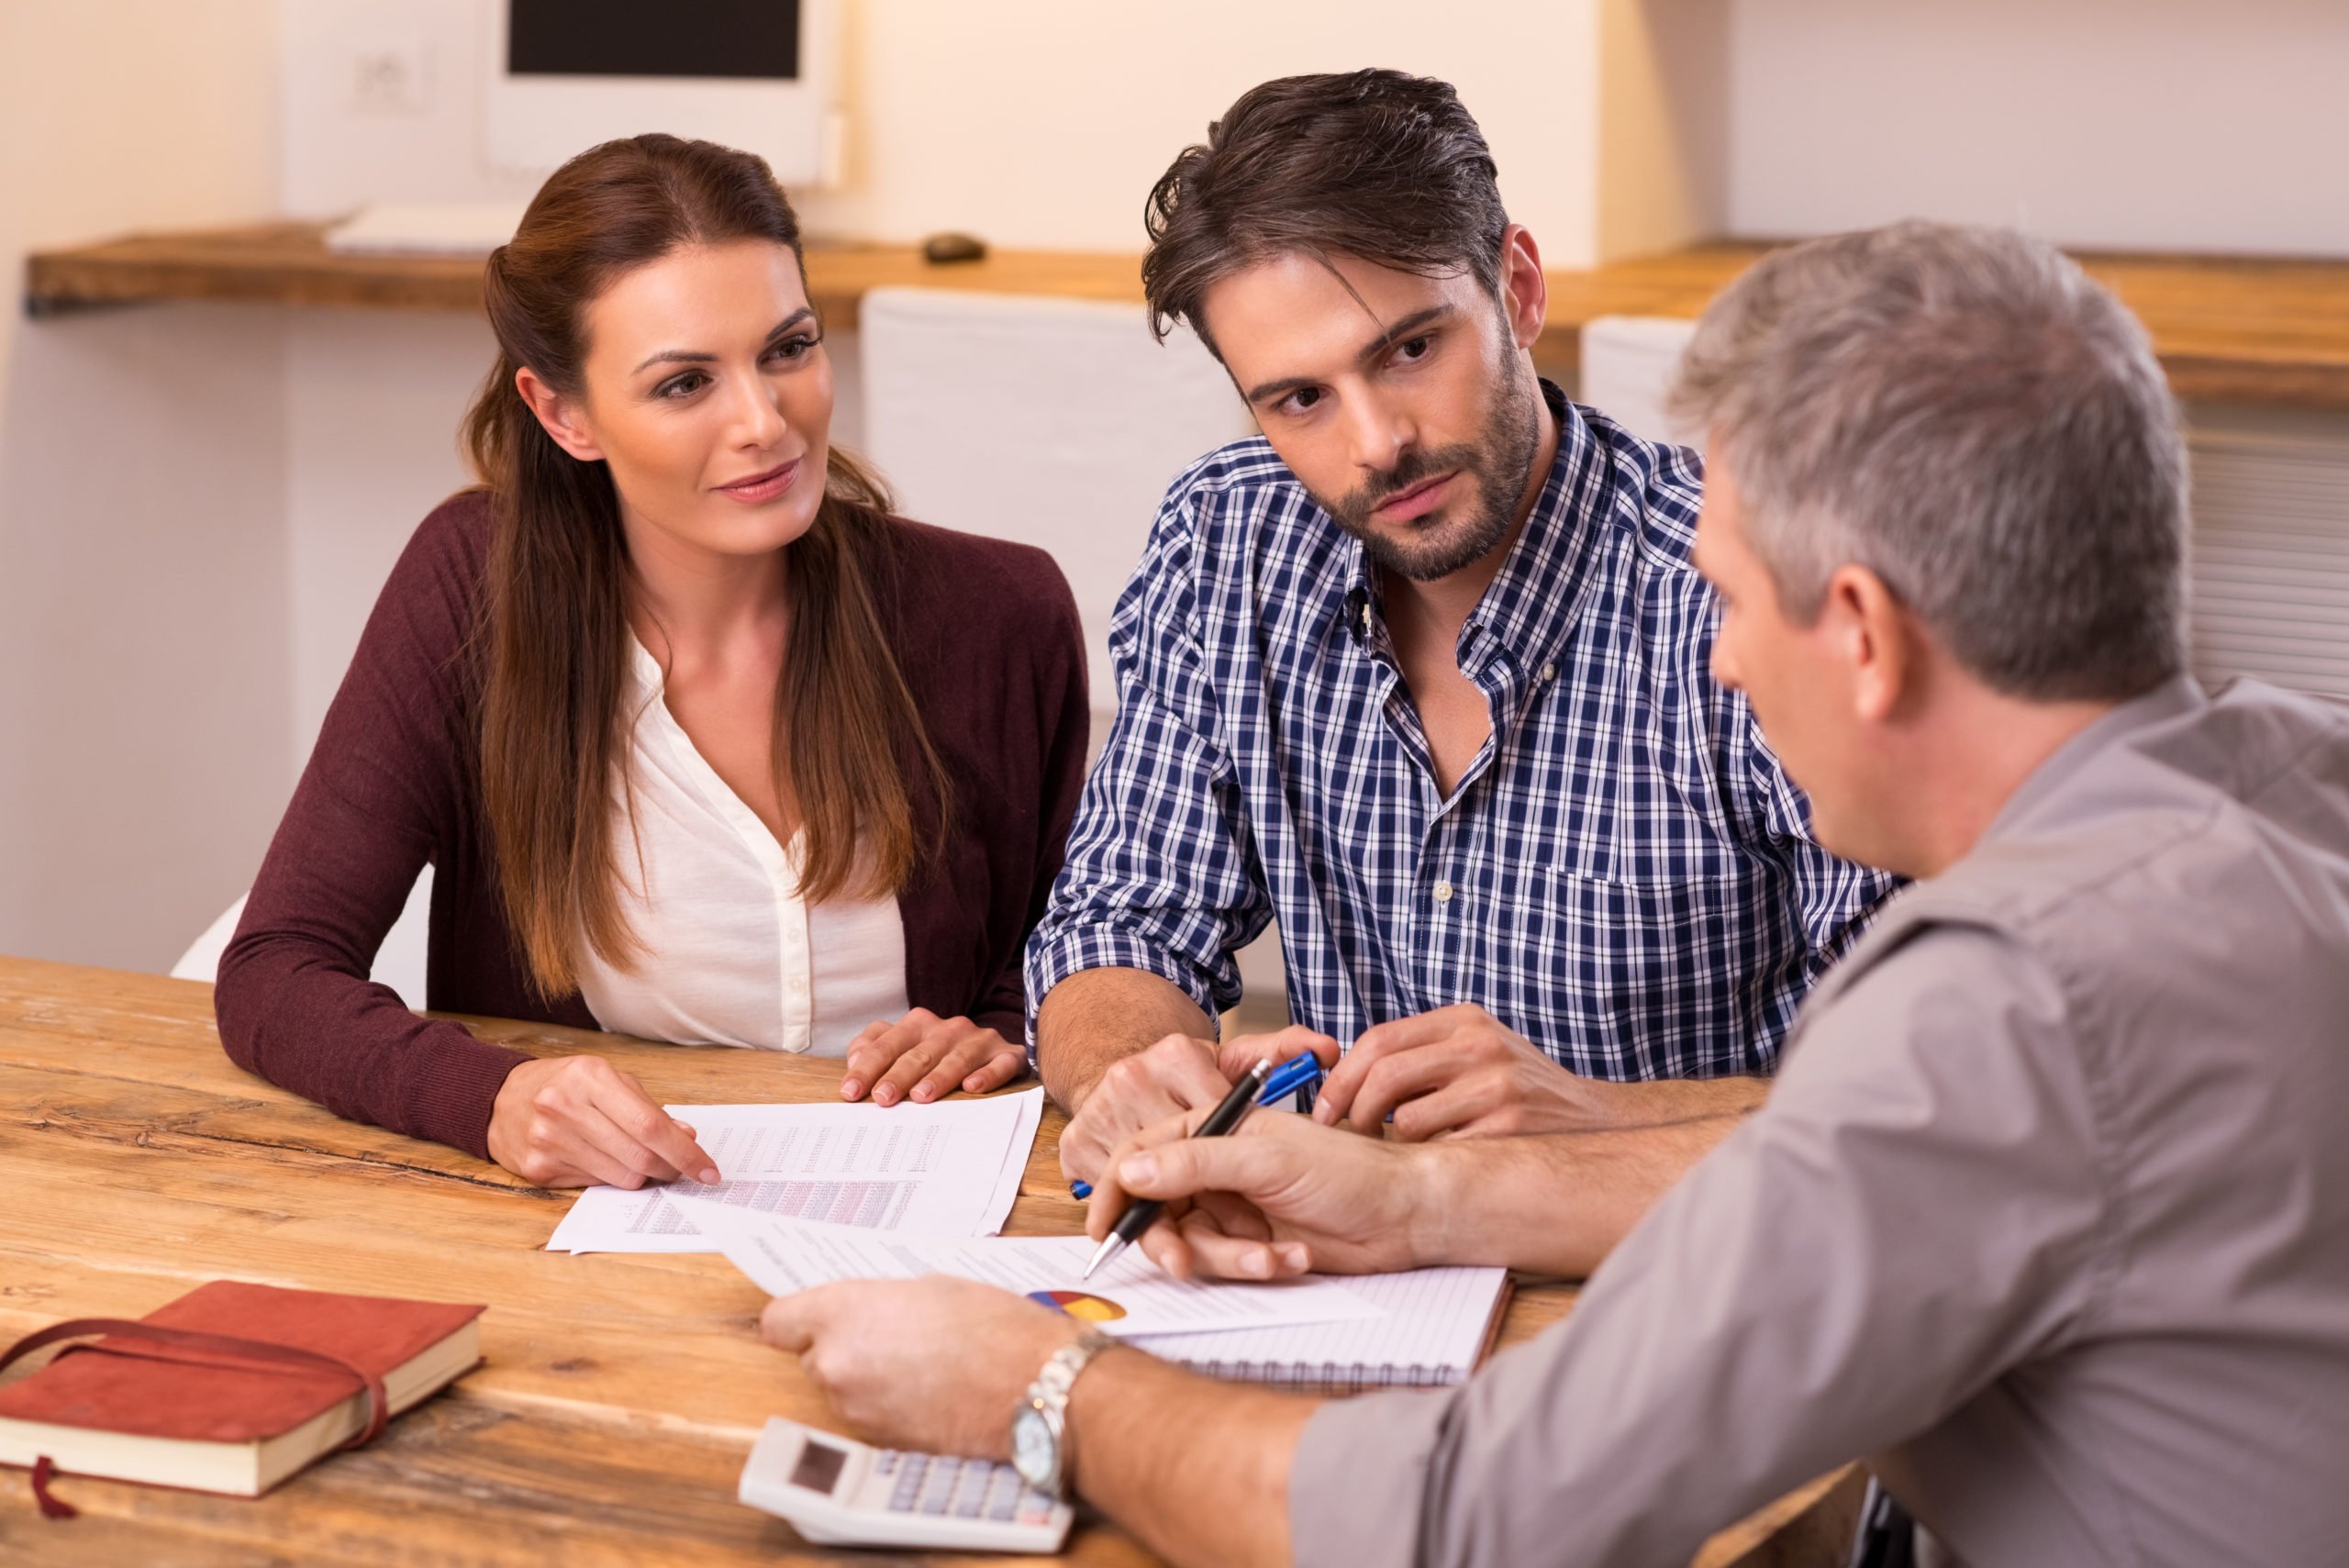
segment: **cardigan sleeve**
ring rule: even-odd
[[[477,497],[458,497],[425,519],[387,581],[256,880],[237,933],[219,965],[215,1006],[223,1047],[239,1065],[343,1116],[451,1145],[486,1159],[490,1111],[507,1075],[529,1056],[477,1040],[458,1023],[417,1018],[394,991],[368,979],[374,954],[403,906],[420,868],[451,841],[473,805],[462,665],[484,539]]]
[[[992,948],[1000,959],[971,1011],[972,1019],[1016,1043],[1024,1040],[1027,1011],[1023,976],[1025,946],[1049,905],[1084,785],[1089,741],[1090,703],[1082,621],[1065,578],[1048,562],[1038,584],[1037,602],[1030,625],[1035,628],[1032,693],[1040,752],[1037,775],[1041,787],[1032,871],[1018,928],[996,933]]]

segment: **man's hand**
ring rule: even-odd
[[[1088,1234],[1104,1238],[1133,1196],[1165,1201],[1165,1214],[1141,1239],[1142,1250],[1170,1273],[1262,1280],[1306,1273],[1381,1273],[1410,1269],[1433,1260],[1443,1226],[1433,1165],[1439,1151],[1409,1149],[1316,1125],[1304,1118],[1272,1111],[1253,1115],[1230,1137],[1200,1139],[1189,1136],[1208,1113],[1199,1110],[1161,1123],[1123,1142],[1108,1162],[1088,1208]]]
[[[907,1099],[926,1104],[959,1088],[980,1094],[1013,1081],[1026,1070],[1025,1050],[1004,1040],[996,1031],[974,1024],[965,1017],[944,1018],[918,1006],[895,1024],[878,1021],[865,1027],[846,1051],[841,1095],[852,1102],[870,1093],[873,1102],[885,1107]]]
[[[935,1275],[913,1281],[849,1281],[825,1285],[771,1301],[761,1322],[767,1342],[800,1357],[803,1368],[843,1416],[864,1435],[887,1446],[996,1460],[1009,1458],[1009,1424],[1023,1395],[1051,1355],[1082,1331],[1075,1320],[996,1287],[959,1278]]]
[[[1133,1133],[1189,1110],[1209,1110],[1230,1092],[1232,1083],[1261,1059],[1281,1062],[1311,1050],[1326,1062],[1336,1059],[1337,1043],[1329,1037],[1295,1026],[1270,1035],[1237,1037],[1220,1049],[1207,1040],[1179,1034],[1167,1036],[1141,1052],[1119,1059],[1105,1069],[1062,1133],[1060,1146],[1062,1170],[1069,1179],[1097,1182],[1103,1160],[1112,1147]]]
[[[1598,1129],[1622,1125],[1626,1086],[1581,1077],[1569,1073],[1477,1006],[1463,1004],[1373,1028],[1363,1034],[1324,1082],[1312,1114],[1327,1127],[1347,1119],[1362,1129],[1386,1128],[1387,1137],[1415,1142],[1444,1134],[1484,1136]]]
[[[507,1075],[495,1098],[486,1137],[495,1162],[536,1186],[570,1187],[604,1184],[634,1190],[649,1181],[662,1182],[686,1175],[707,1184],[719,1180],[715,1162],[696,1141],[695,1129],[669,1116],[633,1077],[597,1055],[571,1055],[536,1060],[518,1066]]]

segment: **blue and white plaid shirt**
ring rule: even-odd
[[[1707,669],[1718,605],[1689,561],[1702,481],[1694,453],[1642,440],[1543,384],[1562,427],[1556,461],[1523,531],[1458,639],[1459,667],[1489,701],[1493,735],[1446,799],[1380,615],[1376,573],[1261,438],[1228,445],[1191,467],[1171,488],[1108,631],[1120,710],[1085,791],[1049,911],[1026,951],[1031,1051],[1036,1005],[1063,978],[1090,967],[1126,966],[1166,977],[1213,1017],[1240,997],[1234,951],[1278,919],[1293,1018],[1347,1043],[1372,1024],[1473,1001],[1575,1073],[1620,1081],[1769,1073],[1801,995],[1894,884],[1829,854],[1809,836],[1807,805],[1764,744],[1743,698],[1716,685]]]

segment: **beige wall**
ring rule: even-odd
[[[852,0],[844,58],[852,122],[847,188],[805,200],[811,228],[900,240],[957,227],[1007,246],[1126,250],[1141,248],[1142,199],[1175,151],[1204,136],[1208,121],[1248,86],[1275,75],[1382,64],[1444,77],[1455,83],[1495,149],[1506,200],[1557,265],[1585,264],[1594,253],[1598,124],[1597,0],[1431,6],[1416,0],[988,0],[988,4],[941,4],[937,0]]]
[[[27,323],[12,305],[0,314],[0,951],[158,968],[240,886],[282,797],[284,591],[281,325],[273,312],[222,308],[118,310]],[[273,8],[266,0],[15,0],[0,6],[0,254],[12,270],[26,249],[138,227],[226,220],[267,212],[274,192]]]
[[[1751,0],[1732,6],[1729,222],[1740,235],[1790,236],[1871,225],[1907,216],[2018,224],[2065,244],[2125,249],[2349,254],[2349,208],[2341,165],[2349,141],[2349,5],[2325,0],[1967,0],[1963,4],[1886,4],[1876,0]]]

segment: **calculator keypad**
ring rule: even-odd
[[[1054,1500],[1025,1485],[1010,1464],[898,1451],[881,1451],[875,1453],[874,1475],[888,1486],[887,1508],[893,1512],[1037,1525],[1050,1521]]]

